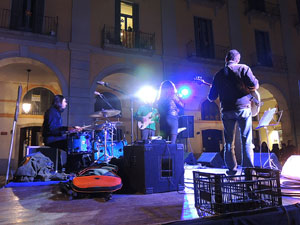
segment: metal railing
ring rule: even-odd
[[[108,45],[106,44],[116,45],[131,49],[136,48],[134,49],[155,50],[155,34],[147,33],[139,31],[134,31],[118,30],[113,27],[104,26],[102,32],[102,42],[103,46]]]
[[[224,60],[227,52],[228,52],[229,48],[228,46],[214,45],[211,46],[211,47],[204,50],[196,47],[195,41],[191,40],[186,45],[187,50],[187,54],[188,58],[194,57],[205,58],[211,59]]]
[[[194,0],[193,3],[196,3],[204,5],[214,6],[214,7],[218,6],[220,7],[224,5],[225,4],[225,0]]]
[[[259,4],[255,4],[257,3],[257,1],[249,0],[245,0],[246,8],[246,13],[248,13],[252,11],[260,12],[271,16],[279,17],[280,15],[280,11],[279,4],[277,4],[269,2],[262,0],[259,1]]]
[[[252,55],[251,53],[251,65],[254,66],[260,66],[273,68],[277,70],[286,71],[288,67],[287,66],[286,56],[281,56],[273,54],[270,54],[262,56],[257,55],[257,53],[253,53]]]
[[[55,36],[57,35],[58,21],[58,17],[41,16],[37,15],[27,14],[27,15],[21,11],[14,11],[7,9],[0,8],[0,28],[3,28],[13,30],[23,31],[42,34],[46,35]]]

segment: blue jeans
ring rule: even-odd
[[[149,129],[150,128],[146,128],[142,130],[141,133],[141,139],[144,140],[148,140],[151,136],[155,136],[155,130]]]
[[[235,127],[237,121],[240,130],[242,147],[242,167],[254,167],[254,155],[252,147],[252,116],[250,107],[245,109],[243,109],[232,111],[222,112],[222,119],[224,127],[225,147],[224,156],[225,164],[229,170],[233,170],[237,168],[237,164],[236,159],[234,152]]]

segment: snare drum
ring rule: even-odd
[[[68,147],[69,153],[88,153],[92,152],[91,138],[92,136],[91,132],[80,132],[78,133],[77,133],[69,135],[68,140]]]

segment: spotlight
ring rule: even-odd
[[[186,99],[190,97],[192,93],[191,88],[187,86],[181,86],[178,91],[179,96],[183,98],[184,99]]]
[[[154,102],[157,96],[157,89],[156,91],[153,87],[149,86],[145,86],[143,87],[136,93],[136,97],[137,97],[142,101],[147,104],[147,103],[151,103],[150,104]]]

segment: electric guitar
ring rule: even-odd
[[[250,91],[250,95],[252,96],[250,100],[251,100],[251,107],[252,117],[254,117],[259,114],[260,108],[263,104],[263,102],[261,102],[260,93],[259,95],[258,91],[254,90],[255,91]],[[201,76],[196,76],[195,78],[194,76],[194,81],[201,85],[202,84],[206,85],[210,87],[213,85],[203,80]]]
[[[146,128],[149,125],[155,122],[155,121],[152,120],[157,114],[152,115],[152,112],[150,112],[145,116],[143,117],[143,121],[138,121],[138,128],[142,130]]]

